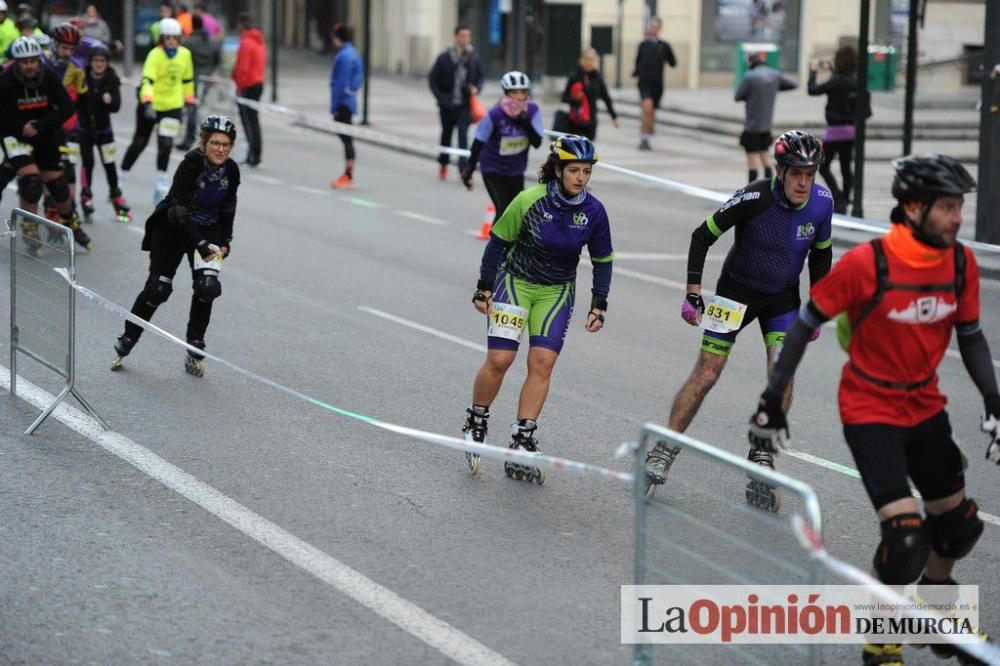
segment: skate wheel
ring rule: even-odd
[[[111,365],[111,371],[115,371],[119,370],[122,366],[123,361],[123,357],[119,355],[120,356],[116,356]]]
[[[652,483],[647,480],[646,485],[645,497],[648,499],[653,499],[655,494],[656,488],[656,484]]]
[[[512,478],[515,471],[506,464],[505,465],[505,473],[508,478]]]
[[[185,369],[188,374],[199,377],[203,377],[205,373],[204,361],[195,359],[189,356],[185,360]]]
[[[534,480],[539,486],[544,485],[546,478],[544,470],[539,469],[536,474]]]
[[[466,455],[467,462],[472,476],[474,477],[477,476],[480,470],[480,456],[476,454],[472,454],[467,452]]]

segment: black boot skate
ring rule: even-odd
[[[537,426],[535,421],[528,419],[519,419],[518,423],[513,426],[511,441],[508,448],[513,449],[539,453],[538,442],[533,436]],[[508,477],[529,482],[533,481],[541,485],[545,483],[545,474],[542,469],[528,465],[507,461],[504,465],[505,472]]]
[[[463,432],[466,440],[480,443],[484,442],[488,430],[489,408],[481,405],[471,405],[467,410],[467,419],[463,428]],[[466,452],[465,455],[472,476],[476,476],[480,468],[480,455],[470,452]]]
[[[751,478],[748,482],[745,490],[746,500],[750,505],[776,514],[780,510],[781,497],[780,490],[768,484]],[[751,448],[747,457],[749,461],[755,463],[772,470],[774,469],[773,453],[759,449]]]
[[[91,237],[85,232],[80,224],[79,219],[75,211],[72,211],[69,216],[60,218],[60,223],[72,230],[74,241],[85,249],[89,251],[91,244]]]
[[[119,222],[124,224],[130,222],[132,218],[132,215],[124,197],[123,196],[121,190],[116,188],[112,191],[110,196],[112,204],[115,210],[116,217]]]
[[[205,374],[205,367],[204,356],[195,354],[189,350],[185,357],[185,369],[187,373],[202,378]],[[204,340],[188,340],[188,344],[199,349],[204,349],[205,345]]]
[[[117,338],[114,348],[117,354],[111,365],[111,371],[118,371],[122,366],[123,359],[130,353],[137,341],[123,334]]]
[[[95,210],[93,205],[92,194],[89,188],[81,190],[80,197],[80,204],[83,215],[83,221],[87,223],[92,223]]]
[[[673,463],[680,451],[679,447],[670,447],[664,442],[657,442],[653,448],[647,455],[645,463],[646,467],[646,498],[653,498],[657,485],[662,485],[666,482],[669,471]]]

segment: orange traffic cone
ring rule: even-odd
[[[488,240],[490,236],[490,233],[495,215],[495,207],[492,203],[487,206],[484,214],[484,218],[477,239],[484,240]]]

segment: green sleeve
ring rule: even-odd
[[[521,192],[512,202],[493,226],[492,233],[502,240],[512,243],[516,241],[520,234],[524,218],[531,206],[546,193],[546,184],[538,184]]]

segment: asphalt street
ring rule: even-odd
[[[138,466],[108,438],[86,437],[51,418],[31,438],[19,435],[38,410],[4,392],[0,400],[0,663],[498,663],[626,663],[632,652],[619,641],[619,585],[633,583],[634,511],[630,487],[620,482],[556,471],[542,487],[507,480],[498,461],[484,460],[480,478],[470,478],[462,454],[378,429],[282,393],[211,363],[203,380],[183,373],[183,351],[147,333],[116,375],[108,371],[121,320],[81,298],[77,307],[77,388],[119,434],[161,461]],[[469,302],[484,244],[475,237],[487,201],[481,182],[471,195],[455,179],[439,182],[433,162],[360,144],[355,192],[333,192],[328,184],[342,166],[340,141],[264,117],[265,169],[244,171],[234,241],[206,342],[211,353],[339,408],[428,431],[458,435],[485,340],[484,322]],[[606,329],[593,336],[574,320],[538,431],[543,452],[629,471],[612,453],[647,421],[664,422],[668,403],[694,363],[700,335],[679,318],[689,233],[712,209],[711,204],[596,170],[592,191],[608,208],[617,258]],[[793,580],[803,561],[782,527],[745,507],[741,476],[693,458],[680,460],[652,506],[650,562],[665,583]],[[795,454],[780,456],[779,469],[815,487],[823,504],[826,546],[833,554],[866,569],[878,539],[878,525],[860,483],[837,466],[854,467],[836,418],[836,380],[845,357],[828,329],[812,346],[798,375],[791,424]],[[143,220],[151,209],[154,150],[148,148],[124,188],[137,219],[118,225],[98,184],[93,252],[78,255],[78,281],[128,308],[145,280],[148,258],[139,248]],[[750,330],[743,337],[688,434],[744,457],[745,424],[764,382],[764,347]],[[956,433],[969,456],[968,487],[984,512],[1000,516],[997,469],[984,463],[980,400],[959,359],[948,356],[939,371]],[[999,632],[1000,520],[992,519],[973,554],[956,568],[959,581],[979,584],[986,627]],[[662,663],[801,663],[795,652],[694,648],[657,651]],[[494,406],[489,443],[505,442],[524,371],[519,361]],[[189,278],[182,268],[171,300],[156,313],[155,324],[182,335],[188,311]],[[983,326],[1000,358],[1000,284],[983,282]],[[21,375],[53,393],[59,384],[40,367],[22,360]],[[712,248],[708,272],[713,283],[730,238]],[[859,657],[854,647],[826,649],[828,664]],[[578,275],[581,299],[587,298],[591,273],[585,264]],[[119,115],[118,138],[130,137],[131,111]],[[9,257],[0,255],[0,289],[8,290]],[[911,663],[935,663],[931,655],[913,652]],[[6,307],[0,316],[5,343],[9,324]],[[14,197],[8,189],[1,205],[5,216]]]

